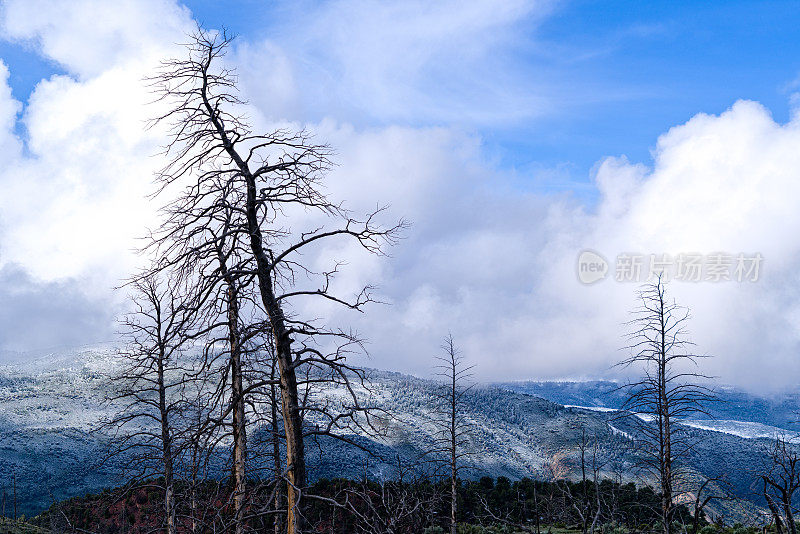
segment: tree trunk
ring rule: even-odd
[[[582,432],[580,447],[581,480],[582,484],[581,492],[582,504],[581,519],[582,533],[587,534],[588,528],[588,515],[590,512],[588,502],[588,486],[586,474],[586,458],[585,460],[587,441],[585,432],[585,428]]]
[[[593,460],[593,486],[595,494],[595,502],[596,508],[590,528],[590,532],[594,533],[597,524],[601,517],[602,505],[600,490],[601,491],[599,483],[599,476],[596,464],[597,444],[595,441],[595,448],[593,452],[595,460]]]
[[[192,476],[191,485],[190,505],[191,521],[191,532],[194,534],[197,532],[198,521],[197,520],[197,478],[195,473],[193,472]]]
[[[783,534],[783,530],[781,516],[777,506],[774,501],[771,497],[768,492],[768,487],[767,482],[768,481],[764,480],[764,489],[763,493],[766,501],[775,521],[776,533],[779,534]]]
[[[287,534],[301,534],[306,526],[302,511],[301,497],[306,485],[306,474],[302,422],[302,415],[300,410],[296,374],[291,360],[290,341],[284,330],[283,337],[287,340],[279,344],[279,353],[283,354],[279,360],[281,371],[281,393],[284,418],[284,427],[286,438],[287,478]]]
[[[693,528],[692,530],[693,534],[697,534],[699,531],[700,514],[702,513],[700,508],[698,504],[696,504],[695,507],[693,519]]]
[[[234,500],[236,519],[236,534],[243,532],[244,526],[243,519],[246,494],[246,438],[244,404],[242,397],[243,386],[242,382],[240,352],[237,350],[231,362],[233,386],[232,393],[236,399],[233,414],[233,437],[234,443],[233,454]]]
[[[785,491],[783,497],[783,505],[785,517],[786,527],[789,534],[796,534],[796,528],[794,519],[793,514],[792,495],[788,492]]]
[[[298,386],[291,348],[292,341],[283,310],[275,294],[271,261],[264,247],[263,236],[259,222],[257,188],[255,179],[247,164],[236,150],[227,132],[218,115],[218,111],[209,101],[204,90],[203,95],[203,103],[214,127],[226,151],[237,167],[246,184],[246,214],[251,252],[256,260],[256,271],[261,299],[267,313],[276,349],[276,357],[280,374],[281,401],[286,443],[287,475],[287,534],[301,534],[305,527],[301,498],[306,486],[306,470],[303,429],[303,418],[299,400]]]
[[[457,429],[456,422],[457,400],[457,378],[455,366],[453,368],[451,387],[451,418],[450,422],[451,456],[450,460],[451,464],[451,505],[450,534],[456,534],[457,528],[456,518],[457,510],[457,476],[458,472],[457,465]]]
[[[276,346],[276,356],[280,377],[281,400],[286,444],[287,482],[287,534],[301,534],[305,527],[301,498],[306,486],[306,470],[303,429],[303,419],[299,399],[298,386],[291,348],[292,341],[289,330],[286,326],[284,312],[274,292],[270,261],[263,247],[263,239],[258,220],[256,190],[255,180],[244,162],[231,147],[231,155],[245,176],[247,184],[247,215],[251,249],[256,259],[258,283],[262,301],[268,314],[273,336]]]
[[[199,434],[192,437],[192,443],[191,447],[192,456],[190,468],[190,480],[191,478],[190,494],[191,533],[196,534],[198,529],[198,502],[197,497],[198,479],[198,475],[200,467],[200,442],[201,438]],[[202,411],[198,408],[197,414],[198,418],[197,424],[199,429],[202,425]]]
[[[222,242],[218,242],[216,247],[217,257],[221,273],[227,287],[227,315],[231,386],[233,450],[232,467],[235,533],[240,534],[244,531],[244,510],[246,498],[246,464],[247,458],[245,416],[245,404],[241,355],[241,345],[239,333],[239,302],[237,286],[237,281],[228,268]]]
[[[457,508],[457,480],[455,476],[451,476],[451,517],[450,534],[456,534],[457,526],[456,520]]]
[[[173,475],[173,466],[171,441],[171,437],[169,431],[169,416],[166,404],[166,391],[164,371],[164,351],[160,348],[157,365],[158,381],[159,404],[161,427],[162,452],[164,468],[165,496],[164,500],[165,514],[167,526],[167,534],[176,534]]]
[[[660,315],[660,331],[661,337],[660,341],[659,374],[660,416],[662,427],[661,433],[662,439],[662,478],[661,482],[662,498],[662,518],[664,534],[670,534],[672,514],[672,480],[673,476],[672,469],[671,430],[670,424],[669,401],[667,397],[667,335],[665,322],[663,293],[659,293]]]
[[[274,499],[274,530],[275,534],[281,534],[283,523],[280,512],[282,504],[281,492],[278,485],[280,484],[282,473],[280,458],[280,438],[278,428],[278,414],[276,385],[273,382],[270,386],[271,420],[272,441],[274,462],[274,470],[276,487]],[[275,380],[275,363],[273,360],[271,372],[271,380]]]

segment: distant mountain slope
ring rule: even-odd
[[[800,432],[800,393],[787,393],[771,396],[757,396],[731,386],[715,388],[716,401],[707,405],[708,415],[698,413],[696,420],[709,420],[758,423],[781,430],[792,432]],[[515,392],[535,395],[559,404],[579,406],[590,408],[621,408],[625,400],[625,393],[619,389],[620,383],[605,381],[519,381],[501,383],[496,386]]]
[[[113,464],[97,470],[95,463],[104,445],[102,436],[87,433],[92,424],[107,412],[102,402],[106,381],[102,378],[114,365],[113,351],[106,346],[65,351],[0,368],[0,490],[10,491],[12,473],[17,475],[20,510],[30,516],[58,500],[122,483]],[[583,432],[599,439],[605,452],[614,452],[615,458],[605,473],[635,479],[635,458],[630,440],[637,430],[628,422],[616,419],[613,412],[562,406],[566,404],[598,406],[613,405],[614,397],[603,394],[604,383],[537,383],[536,387],[515,385],[475,387],[468,396],[469,411],[464,416],[473,427],[469,447],[469,476],[543,477],[577,475],[577,445]],[[361,449],[328,440],[307,446],[312,477],[361,477],[366,469],[371,477],[391,477],[398,455],[410,462],[431,448],[434,432],[432,422],[434,397],[438,383],[389,372],[371,371],[371,387],[360,392],[392,416],[380,419],[385,436],[379,440],[366,436],[350,436],[375,454],[369,455]],[[727,473],[740,496],[751,498],[752,467],[762,462],[765,439],[752,439],[686,426],[684,432],[701,442],[691,462],[692,472],[699,478]],[[741,506],[725,503],[728,518],[741,513]],[[332,388],[318,392],[333,400],[342,393]],[[524,392],[509,391],[514,387]],[[554,399],[541,398],[550,394]]]

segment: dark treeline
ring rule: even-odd
[[[649,487],[603,479],[597,486],[588,482],[518,480],[484,477],[478,480],[461,480],[457,481],[459,532],[473,527],[485,527],[490,532],[551,532],[563,529],[582,531],[582,514],[598,512],[594,503],[600,503],[597,531],[647,532],[659,528],[660,495]],[[445,532],[450,522],[450,481],[444,477],[439,483],[424,479],[384,482],[322,479],[314,483],[310,489],[317,498],[310,502],[306,513],[310,531],[337,534],[388,532],[411,534]],[[73,499],[57,505],[36,519],[40,525],[58,531],[88,531],[100,533],[145,533],[163,524],[163,481],[156,480],[152,485],[140,485],[127,491],[108,491],[101,494]],[[222,530],[235,512],[230,503],[231,486],[225,482],[205,482],[198,493],[200,502],[196,505],[205,524],[204,531],[213,532],[215,521]],[[251,527],[260,532],[274,531],[274,517],[257,513],[260,508],[267,508],[272,497],[265,493],[250,500]],[[178,532],[191,532],[193,516],[185,505],[177,509]],[[685,506],[677,506],[675,521],[690,533],[693,529],[691,513]],[[700,523],[701,528],[709,525],[705,520]],[[585,504],[587,511],[578,510]]]
[[[582,505],[591,516],[596,512],[595,505],[598,501],[594,484],[590,482],[541,481],[524,478],[515,482],[503,477],[496,478],[483,477],[478,480],[458,480],[458,509],[457,518],[459,525],[505,526],[517,531],[546,532],[558,529],[582,530]],[[384,511],[387,517],[404,518],[398,513],[398,504],[411,508],[408,501],[420,503],[418,514],[407,514],[402,528],[395,532],[421,532],[421,528],[439,527],[446,529],[449,524],[450,507],[449,496],[449,481],[435,483],[428,481],[382,485],[376,482],[359,483],[346,480],[322,480],[315,484],[318,493],[336,498],[349,491],[363,499],[365,495],[372,495],[372,503],[358,503],[367,514],[370,508],[378,509],[383,505],[396,507]],[[620,525],[631,531],[648,531],[658,524],[660,496],[649,487],[638,487],[632,483],[623,484],[607,479],[598,484],[600,506],[598,530],[607,531]],[[323,531],[340,534],[364,531],[356,514],[340,510],[334,520],[326,520],[326,514],[331,511],[324,506],[317,506],[313,510],[318,514],[315,518]],[[686,507],[679,507],[675,520],[691,523],[691,515]],[[392,493],[391,499],[384,496],[387,491]]]

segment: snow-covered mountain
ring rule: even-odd
[[[89,431],[110,410],[105,399],[107,382],[104,377],[115,367],[114,348],[95,346],[66,351],[16,357],[13,362],[0,367],[0,491],[10,491],[12,475],[17,478],[19,508],[28,515],[39,511],[58,500],[122,483],[114,465],[97,466],[105,445],[103,436]],[[472,428],[469,446],[470,476],[549,477],[555,474],[569,476],[577,471],[576,450],[582,431],[598,438],[606,448],[625,452],[619,455],[613,467],[632,480],[634,459],[630,440],[637,430],[627,422],[615,419],[613,397],[603,396],[601,383],[539,383],[474,387],[468,397],[469,409],[465,416]],[[373,477],[390,476],[397,454],[412,460],[430,448],[435,430],[432,421],[437,383],[391,372],[371,371],[370,391],[360,392],[392,416],[381,419],[385,436],[379,439],[365,435],[352,437],[380,455],[371,457],[358,448],[327,441],[320,447],[310,446],[308,454],[313,477],[361,476],[365,467]],[[685,430],[700,441],[690,468],[699,476],[716,476],[726,472],[742,497],[750,497],[751,474],[744,466],[756,466],[762,461],[766,438],[776,416],[768,414],[753,422],[758,410],[749,409],[750,424],[761,424],[757,428],[730,418],[724,421],[686,421]],[[330,387],[318,393],[333,400],[343,392]]]
[[[773,439],[780,438],[795,443],[800,443],[800,433],[786,429],[750,421],[724,420],[694,419],[688,419],[681,422],[685,425],[700,429],[724,433],[749,439],[757,439],[762,438]]]
[[[796,392],[759,396],[731,386],[715,388],[714,395],[716,400],[705,405],[706,413],[697,415],[684,423],[698,428],[728,433],[747,438],[773,438],[777,435],[791,437],[800,432],[800,392]],[[565,405],[600,411],[613,411],[624,407],[625,394],[618,383],[606,381],[519,381],[503,383],[497,385],[510,391],[535,395]]]

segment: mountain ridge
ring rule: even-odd
[[[20,365],[0,366],[0,489],[9,487],[11,473],[17,474],[21,510],[30,515],[48,507],[53,501],[120,485],[119,473],[112,464],[97,466],[93,461],[105,447],[102,438],[89,432],[93,423],[107,413],[102,404],[106,374],[114,365],[114,348],[94,346],[41,357]],[[636,426],[596,407],[567,406],[542,396],[546,394],[558,400],[610,402],[596,386],[603,381],[587,383],[531,381],[515,387],[526,391],[511,391],[507,383],[479,385],[469,392],[466,416],[472,426],[467,462],[468,477],[492,476],[548,478],[557,474],[574,478],[577,472],[576,447],[583,432],[596,437],[608,451],[628,448]],[[385,435],[382,441],[369,436],[356,436],[366,448],[376,451],[372,456],[357,448],[328,440],[323,447],[308,446],[312,474],[315,478],[341,476],[359,478],[367,469],[369,477],[391,477],[395,454],[412,461],[431,448],[433,436],[431,411],[435,393],[441,383],[392,371],[369,369],[370,391],[361,391],[394,417],[383,422]],[[703,453],[691,459],[692,472],[701,477],[717,476],[732,466],[756,465],[763,457],[764,438],[747,438],[705,428],[686,426],[684,430],[704,442]],[[634,481],[634,457],[626,452],[616,459],[623,477]],[[752,499],[746,471],[734,473],[733,482],[740,497]],[[322,388],[319,394],[336,396],[336,389]],[[752,401],[753,410],[764,404]]]

